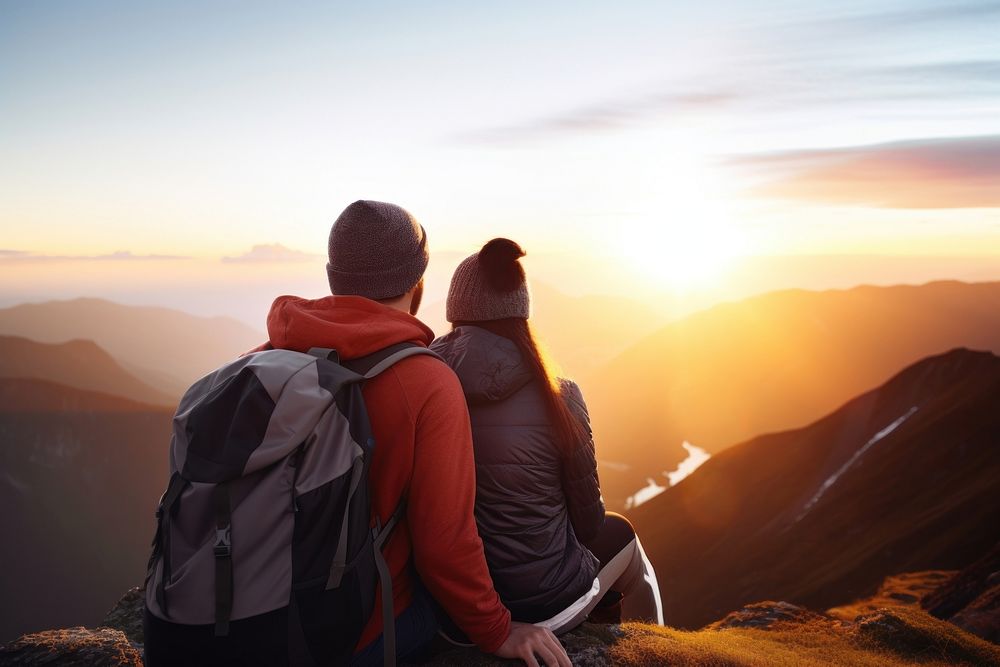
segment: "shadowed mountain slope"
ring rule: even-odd
[[[992,547],[1000,520],[1000,359],[992,354],[959,349],[915,363],[879,388],[861,396],[807,428],[762,436],[720,452],[685,480],[630,513],[658,574],[668,624],[696,628],[746,603],[762,599],[782,599],[821,610],[873,594],[884,577],[898,572],[963,568]]]
[[[172,410],[140,405],[132,401],[38,381],[0,380],[0,397],[18,393],[28,411],[0,411],[0,543],[0,642],[29,631],[56,626],[97,622],[123,589],[142,579],[152,533],[155,502],[164,487]]]
[[[107,413],[160,412],[170,407],[146,404],[111,394],[82,390],[45,380],[22,378],[0,378],[0,413],[78,413],[82,412]]]
[[[600,472],[610,506],[620,508],[625,498],[644,485],[646,479],[672,469],[686,455],[680,444],[685,440],[714,454],[728,446],[763,433],[799,427],[811,423],[915,361],[959,346],[1000,352],[1000,283],[937,282],[919,286],[870,287],[814,292],[799,290],[781,291],[714,307],[668,325],[635,345],[594,375],[585,378],[582,386],[591,409],[600,459],[630,466],[605,466]]]

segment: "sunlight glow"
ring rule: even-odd
[[[662,282],[665,286],[681,290],[702,285],[719,277],[737,254],[738,245],[733,238],[733,231],[725,226],[707,221],[695,223],[684,221],[650,220],[641,230],[641,234],[647,241],[630,243],[625,250],[626,257],[640,269]]]
[[[729,209],[725,189],[711,170],[699,167],[695,154],[674,155],[668,163],[658,165],[663,182],[645,203],[643,210],[624,223],[619,239],[620,252],[636,272],[653,278],[663,287],[682,292],[720,282],[736,258],[749,253],[746,240]]]

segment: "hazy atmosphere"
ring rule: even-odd
[[[135,304],[164,304],[260,322],[268,301],[263,294],[248,304],[249,292],[322,291],[326,234],[335,215],[351,200],[369,198],[399,202],[424,222],[433,252],[455,253],[455,261],[434,261],[443,274],[485,240],[500,234],[517,239],[563,291],[706,300],[790,286],[817,287],[949,278],[1000,279],[1000,134],[999,3],[901,3],[705,2],[689,5],[650,3],[505,6],[502,10],[450,5],[304,3],[282,9],[262,3],[135,6],[131,3],[7,3],[0,26],[0,87],[5,91],[0,126],[1,302],[107,295]],[[796,264],[794,256],[839,256]]]
[[[574,660],[579,641],[615,664],[977,664],[1000,664],[1000,402],[1000,0],[740,1],[575,3],[0,2],[0,536],[0,662],[38,646],[76,646],[75,640],[27,633],[80,626],[84,644],[97,632],[141,666],[143,580],[178,402],[195,380],[285,331],[267,330],[268,311],[277,296],[328,297],[327,244],[332,222],[356,200],[390,201],[407,209],[425,228],[430,260],[419,317],[439,337],[452,329],[445,317],[450,278],[461,261],[498,236],[523,246],[531,318],[552,372],[576,380],[587,407],[603,504],[631,520],[662,602],[664,625],[627,625],[608,635],[596,619],[560,638]],[[495,664],[455,648],[450,664]]]

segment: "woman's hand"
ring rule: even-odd
[[[512,621],[510,633],[505,641],[495,652],[497,656],[508,659],[521,659],[530,667],[539,667],[538,656],[547,667],[572,667],[572,663],[562,645],[550,630],[530,624]]]

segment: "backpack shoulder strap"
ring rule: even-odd
[[[406,512],[406,506],[404,501],[400,501],[389,520],[383,526],[376,516],[376,526],[372,528],[373,546],[376,567],[382,590],[384,666],[394,666],[396,653],[395,620],[391,574],[384,556],[383,549],[391,533]]]
[[[403,342],[388,347],[363,357],[341,362],[343,366],[367,379],[373,378],[386,370],[396,363],[411,356],[422,355],[428,355],[441,359],[438,355],[425,347],[411,342]]]

